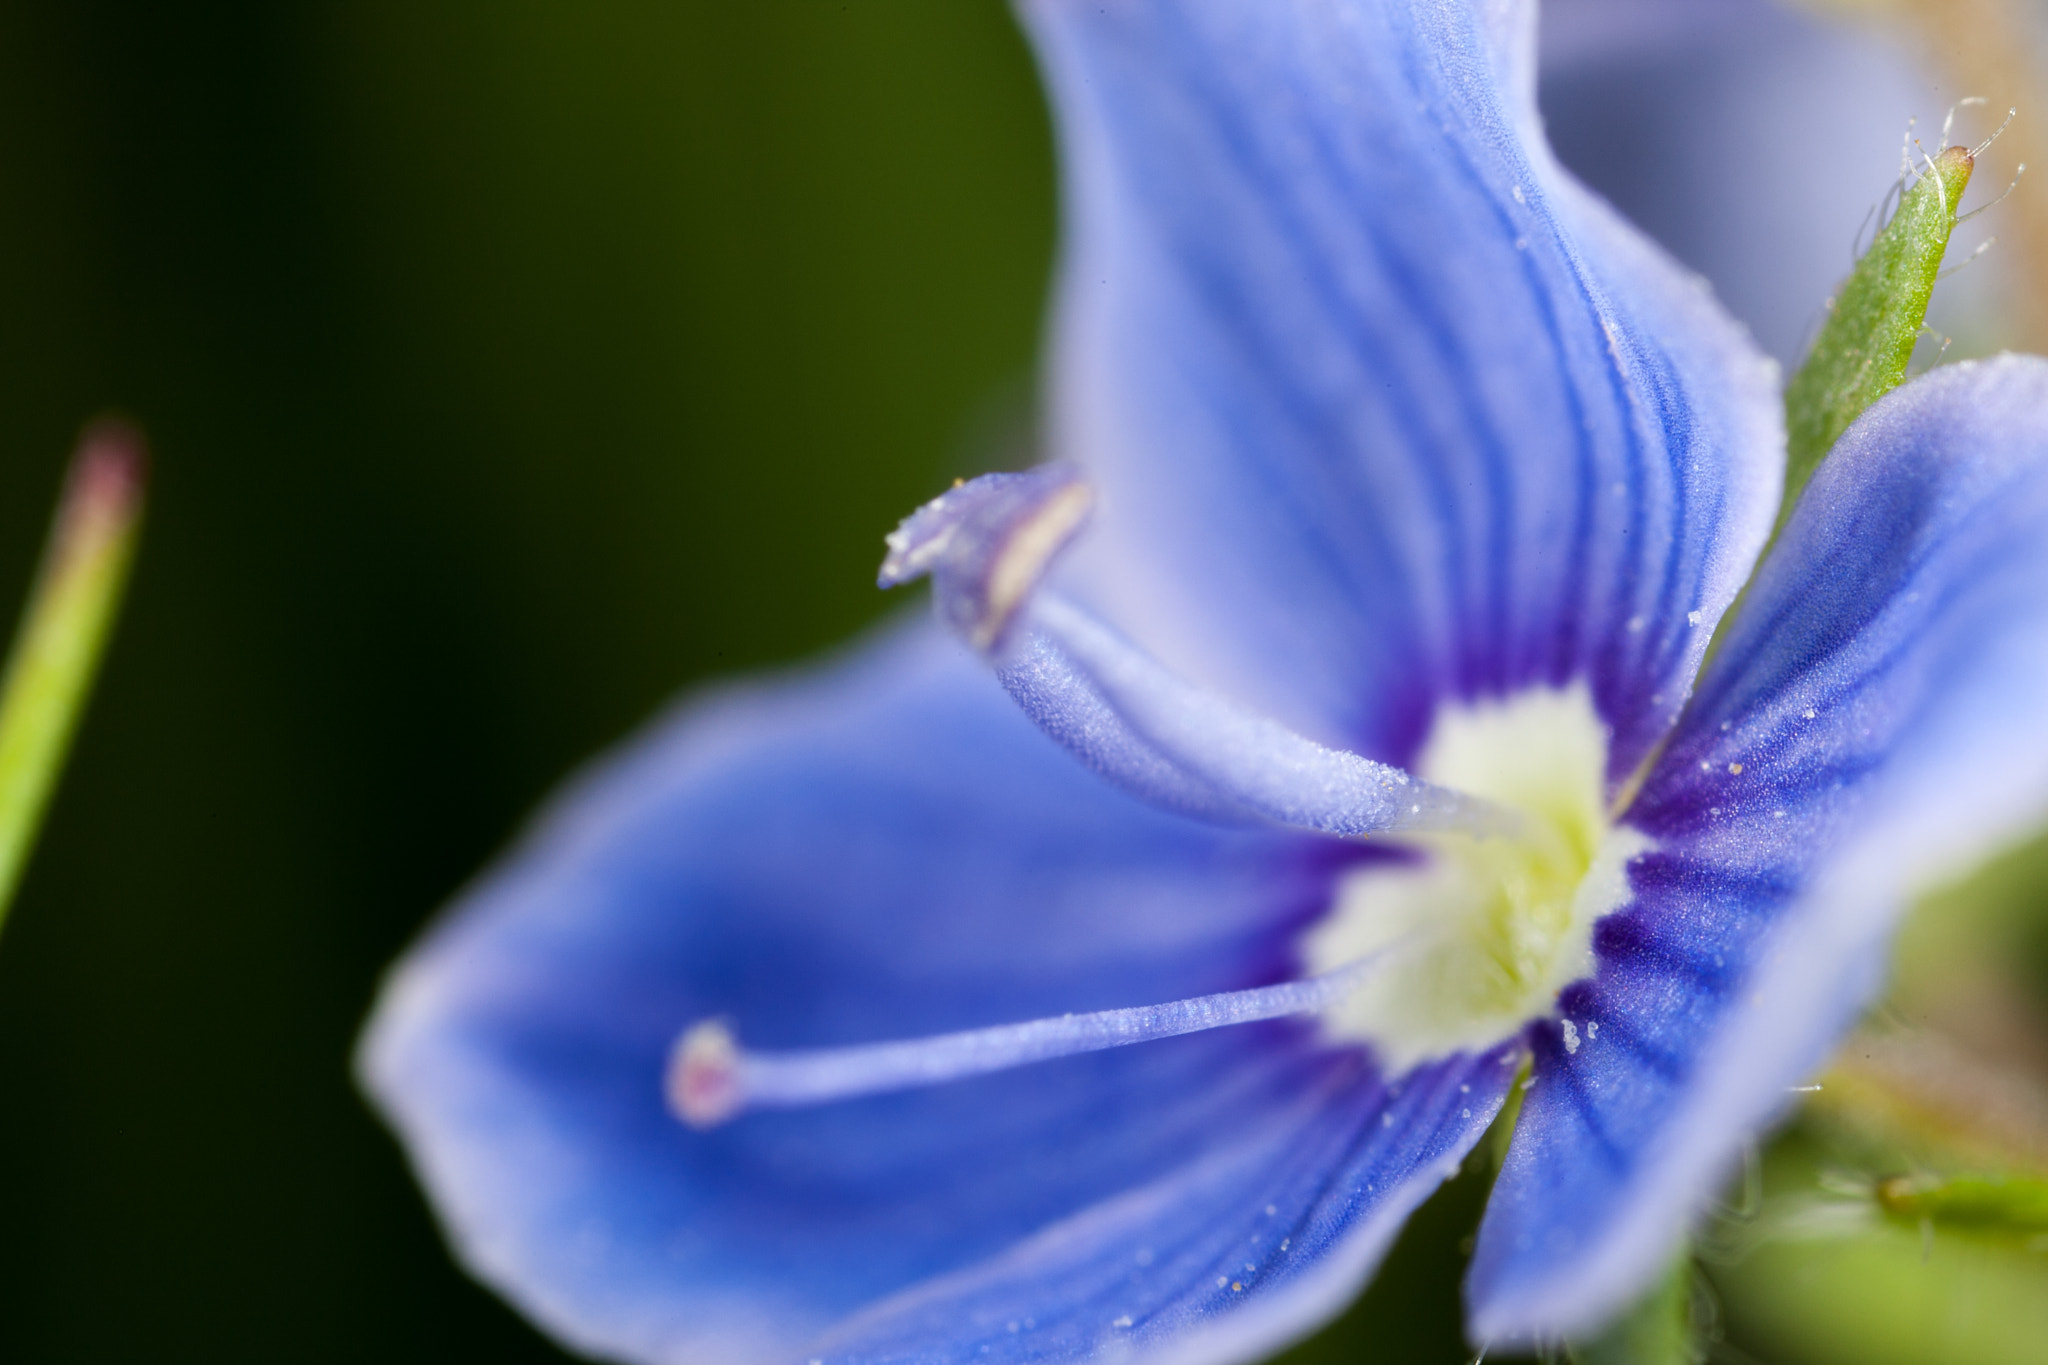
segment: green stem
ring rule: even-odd
[[[124,424],[104,420],[87,428],[74,456],[41,565],[0,686],[0,925],[4,922],[101,655],[131,559],[140,516],[145,456],[141,436]]]
[[[1815,469],[1845,430],[1872,404],[1903,382],[1914,349],[1925,325],[1926,312],[1974,165],[1973,153],[1954,145],[1926,161],[1921,177],[1901,193],[1900,205],[1828,304],[1828,317],[1807,356],[1785,389],[1787,456],[1784,489],[1773,533],[1756,561],[1761,566]],[[1742,610],[1747,586],[1721,619],[1704,658],[1711,660]],[[1653,752],[1640,771],[1646,774],[1656,756]]]

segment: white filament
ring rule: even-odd
[[[1146,1006],[1065,1015],[917,1039],[814,1050],[759,1053],[742,1048],[722,1021],[703,1020],[684,1032],[672,1049],[665,1087],[671,1109],[692,1127],[712,1127],[748,1109],[802,1107],[861,1096],[929,1086],[1069,1055],[1124,1046],[1222,1027],[1326,1010],[1352,993],[1397,944],[1365,958],[1312,978]]]

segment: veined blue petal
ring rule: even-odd
[[[1786,0],[1543,0],[1541,98],[1547,136],[1566,165],[1682,261],[1710,278],[1721,301],[1786,365],[1799,362],[1824,316],[1822,304],[1851,267],[1851,239],[1898,175],[1901,136],[1915,114],[1930,148],[1951,95],[1938,95],[1902,55],[1867,26],[1828,22]],[[1964,276],[1942,290],[1946,307],[1957,288],[1976,289],[1980,282]],[[1995,258],[1971,269],[1988,285]]]
[[[1659,845],[1634,868],[1635,904],[1597,927],[1598,975],[1561,999],[1573,1032],[1546,1031],[1514,1144],[1483,1225],[1469,1290],[1475,1339],[1508,1343],[1587,1330],[1648,1283],[1743,1142],[1782,1111],[1881,983],[1884,946],[1906,899],[2035,826],[2048,809],[2048,360],[2010,357],[1938,370],[1894,392],[1853,426],[1817,473],[1628,819]]]
[[[822,1358],[1067,1360],[1114,1339],[1245,1357],[1308,1329],[1353,1294],[1401,1220],[1482,1132],[1511,1070],[1499,1056],[1451,1058],[1387,1086],[1363,1050],[1322,1045],[1309,1024],[1283,1019],[1065,1058],[922,1090],[740,1116],[710,1131],[691,1130],[664,1109],[663,1074],[676,1035],[710,1015],[767,1050],[827,1047],[1176,999],[1297,977],[1296,938],[1344,867],[1371,853],[1326,839],[1206,826],[1157,811],[1099,781],[1033,728],[976,660],[923,625],[821,673],[692,705],[577,785],[519,850],[412,953],[387,985],[361,1052],[365,1083],[400,1130],[464,1263],[574,1347],[623,1359],[748,1364]]]
[[[813,1354],[826,1361],[960,1365],[1094,1359],[1108,1351],[1130,1359],[1163,1359],[1186,1365],[1254,1360],[1286,1345],[1342,1311],[1371,1274],[1407,1217],[1458,1165],[1498,1109],[1521,1053],[1510,1048],[1426,1065],[1391,1088],[1338,1075],[1298,1073],[1270,1095],[1271,1111],[1236,1124],[1229,1144],[1208,1159],[1183,1163],[1159,1180],[1048,1228],[998,1256],[880,1303],[822,1339]]]
[[[1024,0],[1061,116],[1068,220],[1052,368],[1052,449],[1083,466],[1099,495],[1097,519],[1056,578],[1175,672],[1326,745],[1405,767],[1437,702],[1586,677],[1614,734],[1610,774],[1627,775],[1677,713],[1710,630],[1747,572],[1775,508],[1782,463],[1773,369],[1691,279],[1559,171],[1534,130],[1530,7],[1452,0],[1316,0],[1276,5],[1194,0]]]

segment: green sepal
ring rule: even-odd
[[[1855,417],[1903,381],[1911,354],[1924,326],[1927,308],[1974,164],[1970,151],[1955,145],[1929,160],[1923,174],[1901,197],[1899,207],[1830,302],[1829,315],[1808,356],[1786,388],[1788,458],[1780,524],[1816,466]]]

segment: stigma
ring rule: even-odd
[[[1398,1070],[1429,1058],[1498,1042],[1553,1011],[1559,990],[1593,972],[1592,926],[1630,899],[1627,865],[1654,845],[1644,833],[1611,819],[1605,799],[1609,737],[1583,681],[1564,689],[1536,688],[1507,699],[1441,706],[1416,766],[1418,777],[1493,802],[1523,817],[1512,830],[1489,837],[1418,834],[1399,839],[1414,860],[1361,866],[1339,881],[1329,911],[1304,941],[1311,971],[1403,942],[1403,970],[1375,975],[1323,1016],[1323,1028],[1335,1040],[1370,1042],[1388,1067]]]

